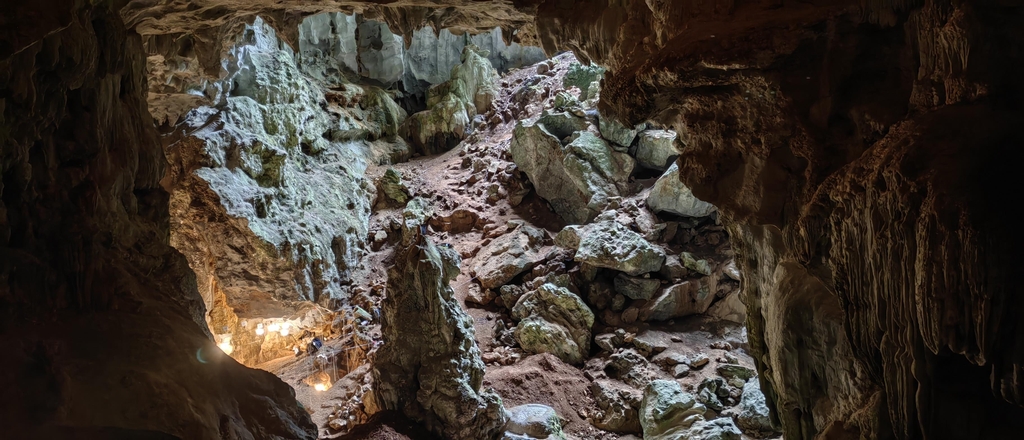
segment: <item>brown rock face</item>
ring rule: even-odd
[[[2,8],[6,31],[0,34],[0,174],[2,178],[0,213],[0,317],[0,387],[5,391],[0,406],[0,421],[11,438],[135,437],[216,439],[223,438],[314,438],[317,432],[289,387],[269,373],[243,367],[217,350],[203,319],[204,309],[194,278],[183,257],[168,244],[168,195],[158,184],[166,167],[146,105],[145,64],[138,35],[125,28],[118,13],[104,6],[87,9],[41,2]]]
[[[1021,245],[1021,233],[1001,211],[999,194],[1020,189],[1009,164],[1019,161],[1020,60],[1006,57],[1024,47],[1021,6],[1004,2],[926,2],[597,2],[609,6],[583,8],[581,2],[545,2],[538,8],[538,30],[547,48],[568,47],[610,67],[602,93],[603,109],[632,124],[652,117],[678,132],[685,147],[679,162],[683,179],[699,198],[713,203],[722,211],[741,256],[751,344],[762,373],[762,385],[788,438],[1011,438],[1021,429],[1022,380],[1018,379],[1024,356],[1017,319],[1024,313],[1020,290],[1011,278],[1020,266],[1011,251]]]

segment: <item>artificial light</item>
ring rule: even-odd
[[[326,384],[320,383],[318,383],[314,385],[314,389],[317,391],[325,391],[327,388]]]
[[[268,326],[268,330],[271,332],[278,332],[280,329],[280,325],[276,324],[271,324]]]
[[[259,323],[256,328],[255,333],[256,335],[261,336],[265,333],[264,327],[262,323]]]
[[[218,346],[225,354],[230,355],[233,351],[233,347],[229,339],[218,344]]]
[[[281,336],[288,336],[290,331],[290,324],[285,322],[282,326],[282,327],[280,332]]]

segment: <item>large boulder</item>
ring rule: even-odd
[[[647,197],[647,205],[654,212],[666,212],[686,217],[705,217],[710,215],[715,211],[715,207],[709,203],[699,200],[688,187],[683,184],[677,163],[673,163],[656,182]]]
[[[635,277],[624,274],[619,274],[613,280],[615,291],[631,299],[650,299],[661,285],[661,280],[654,278]]]
[[[676,142],[677,136],[676,132],[669,130],[645,130],[639,134],[637,143],[635,156],[639,165],[644,167],[661,171],[668,169],[670,165],[680,153],[676,146]]]
[[[518,224],[515,230],[495,239],[477,254],[477,261],[483,262],[473,268],[476,278],[484,289],[495,289],[505,284],[521,273],[531,268],[545,259],[546,253],[542,252],[544,243],[547,236],[543,230],[524,224]]]
[[[563,86],[566,88],[575,87],[579,88],[581,92],[581,96],[587,96],[590,88],[593,83],[601,80],[606,69],[595,64],[582,64],[578,62],[574,62],[570,64],[567,72],[563,78]]]
[[[642,399],[642,394],[636,389],[611,380],[598,379],[591,383],[590,387],[591,393],[601,412],[596,414],[593,422],[596,427],[604,430],[621,433],[638,433],[642,432],[639,420],[638,410]]]
[[[428,210],[421,206],[420,199],[412,199],[408,205],[416,205],[414,211],[406,210],[402,241],[404,245],[397,251],[395,264],[388,272],[388,294],[382,305],[381,327],[383,343],[374,360],[373,380],[376,401],[384,410],[397,410],[446,438],[465,440],[495,437],[505,426],[508,416],[498,395],[491,390],[482,388],[484,366],[475,339],[472,320],[459,305],[450,284],[458,275],[461,262],[458,253],[451,249],[437,246],[419,232]]]
[[[683,391],[678,382],[665,380],[654,380],[646,387],[640,409],[640,422],[642,426],[644,440],[739,440],[742,434],[730,418],[705,419],[706,407],[700,403],[691,395]]]
[[[507,433],[523,436],[535,439],[548,439],[563,438],[561,428],[562,421],[554,409],[547,405],[535,404],[525,404],[508,409],[509,420],[505,427]]]
[[[626,127],[617,120],[603,115],[599,115],[599,129],[602,137],[613,143],[623,147],[630,147],[637,135],[647,124],[642,124],[633,128]]]
[[[765,397],[761,391],[759,381],[755,379],[749,381],[744,385],[743,390],[738,408],[738,412],[735,417],[737,425],[744,430],[761,433],[778,431],[771,422],[770,416]]]
[[[642,308],[639,315],[639,319],[645,321],[657,321],[705,313],[716,297],[711,291],[706,277],[701,279],[689,280],[667,287],[657,295]]]
[[[613,151],[609,144],[589,131],[579,131],[586,124],[583,120],[565,113],[545,113],[539,119],[521,121],[516,125],[510,149],[514,163],[531,179],[538,195],[548,201],[554,211],[569,223],[582,224],[590,221],[607,207],[611,198],[630,193],[629,177],[636,162],[626,154]]]
[[[644,436],[644,440],[664,440],[684,438],[683,434],[697,421],[703,419],[706,408],[691,395],[683,391],[678,382],[666,380],[653,380],[645,389],[639,412],[640,422]]]
[[[592,266],[616,270],[634,276],[658,271],[666,259],[664,251],[645,240],[642,236],[613,220],[606,220],[586,226],[585,231],[579,238],[579,244],[575,256],[575,260]],[[572,242],[567,231],[565,242]]]
[[[523,296],[512,309],[512,316],[519,321],[515,331],[515,338],[524,350],[535,353],[551,353],[570,364],[581,364],[589,355],[591,335],[591,329],[594,323],[594,314],[586,304],[576,295],[564,288],[549,284],[543,284],[538,289]]]

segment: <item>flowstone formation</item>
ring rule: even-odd
[[[448,151],[468,136],[472,130],[472,123],[478,114],[489,111],[496,92],[497,73],[486,58],[488,52],[470,44],[463,49],[461,63],[452,68],[450,80],[432,87],[427,91],[427,110],[416,113],[409,117],[402,128],[402,133],[419,152],[425,155],[433,155]]]
[[[388,272],[388,295],[382,305],[382,327],[383,343],[373,360],[374,391],[377,400],[384,409],[400,411],[445,438],[464,440],[495,438],[509,419],[499,396],[489,389],[481,387],[485,369],[475,342],[472,319],[463,311],[454,297],[450,283],[459,274],[461,259],[454,250],[436,245],[420,232],[430,215],[425,199],[412,199],[403,213],[402,244],[396,251],[395,264]]]
[[[503,73],[511,69],[534,64],[547,58],[544,51],[538,47],[506,42],[501,28],[479,33],[455,35],[448,28],[437,31],[429,26],[414,29],[404,36],[394,33],[386,23],[356,15],[340,13],[325,13],[306,17],[300,25],[298,38],[300,66],[307,73],[328,82],[342,81],[346,74],[366,77],[388,84],[400,84],[404,102],[422,102],[431,86],[451,80],[451,69],[462,62],[462,54],[465,47],[473,45],[487,52],[485,56],[494,68]]]

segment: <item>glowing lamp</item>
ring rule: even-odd
[[[256,335],[261,336],[266,332],[262,323],[259,323],[256,328],[255,333]]]
[[[290,324],[288,323],[284,323],[280,331],[281,336],[288,336],[290,332]]]
[[[271,324],[268,326],[268,330],[271,332],[276,332],[280,331],[280,325],[276,324]]]
[[[233,347],[229,339],[224,341],[217,345],[225,354],[230,355],[233,351]]]
[[[314,385],[314,389],[317,391],[322,391],[320,392],[327,390],[327,388],[326,384],[320,383],[318,383]]]

